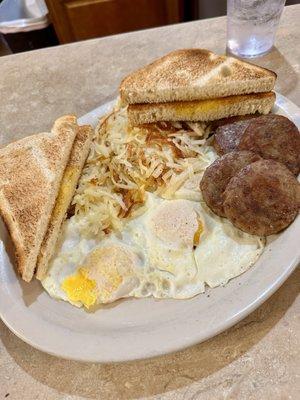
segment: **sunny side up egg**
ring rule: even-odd
[[[139,217],[131,220],[126,226],[125,231],[132,240],[134,244],[144,249],[146,256],[145,281],[143,287],[148,289],[146,295],[151,295],[157,298],[171,298],[180,299],[189,298],[205,290],[204,282],[197,279],[197,267],[194,256],[194,249],[199,243],[200,237],[204,230],[204,221],[201,215],[200,203],[182,199],[172,200],[165,200],[149,193],[146,205],[146,211]],[[134,291],[135,297],[140,297],[141,293]]]
[[[128,221],[121,235],[112,234],[101,241],[84,239],[79,233],[79,223],[74,216],[65,223],[61,243],[47,276],[42,283],[50,296],[67,301],[76,306],[84,306],[88,308],[96,304],[110,303],[120,298],[127,297],[141,298],[151,296],[158,298],[187,299],[205,291],[205,283],[212,287],[224,284],[250,267],[256,260],[263,249],[263,239],[246,234],[235,228],[229,221],[221,219],[210,212],[202,202],[183,199],[164,200],[148,192],[142,214]]]
[[[142,271],[144,263],[144,255],[142,251],[136,247],[129,245],[113,234],[106,238],[100,241],[82,238],[79,232],[79,225],[76,217],[72,217],[64,226],[61,243],[57,253],[53,260],[47,276],[41,283],[51,297],[68,301],[72,304],[79,307],[83,305],[88,308],[96,304],[113,302],[117,299],[128,296],[132,289],[137,286],[139,273]]]

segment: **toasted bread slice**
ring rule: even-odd
[[[56,121],[50,133],[42,133],[24,138],[8,145],[0,150],[0,212],[10,233],[15,250],[17,268],[22,278],[28,282],[32,279],[36,265],[37,259],[42,241],[45,235],[64,170],[66,166],[77,131],[76,116],[63,116]]]
[[[266,114],[270,112],[274,104],[276,96],[274,92],[262,93],[246,95],[232,96],[207,100],[162,103],[154,104],[136,104],[128,106],[128,116],[129,122],[132,126],[161,121],[210,121],[217,120],[222,118],[240,115],[253,114],[257,112],[262,114]]]
[[[93,134],[93,130],[91,126],[80,126],[73,145],[70,157],[63,176],[58,194],[45,237],[41,246],[40,253],[38,257],[36,277],[37,279],[42,280],[47,274],[49,262],[55,250],[56,245],[61,227],[72,199],[80,176],[85,162],[88,155]]]
[[[274,88],[276,74],[270,70],[230,57],[217,55],[207,50],[199,49],[186,49],[174,51],[129,75],[121,82],[120,89],[122,104],[151,103],[199,100],[216,98],[250,93],[269,92]]]

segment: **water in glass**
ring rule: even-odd
[[[276,32],[279,20],[286,0],[227,0],[227,45],[229,52],[242,57],[253,57],[261,55],[270,50],[273,45]]]

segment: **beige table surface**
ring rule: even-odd
[[[99,365],[62,360],[37,351],[17,338],[0,321],[0,399],[164,399],[248,399],[300,399],[300,269],[298,268],[282,287],[263,305],[240,323],[224,333],[206,342],[177,353],[149,360],[111,365]],[[55,118],[65,113],[75,113],[79,116],[115,97],[120,79],[130,71],[173,49],[188,47],[204,47],[222,53],[225,45],[225,18],[219,18],[82,42],[64,46],[0,58],[0,139],[2,143],[8,142],[12,136],[21,137],[37,131],[48,129]],[[278,73],[277,90],[300,106],[300,87],[299,80],[300,58],[299,48],[300,42],[300,5],[287,7],[284,11],[276,42],[276,47],[265,57],[258,59],[257,63],[274,70]]]

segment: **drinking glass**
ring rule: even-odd
[[[229,52],[240,57],[248,58],[255,57],[265,54],[272,48],[274,41],[281,14],[284,8],[285,0],[227,0],[227,48]]]

